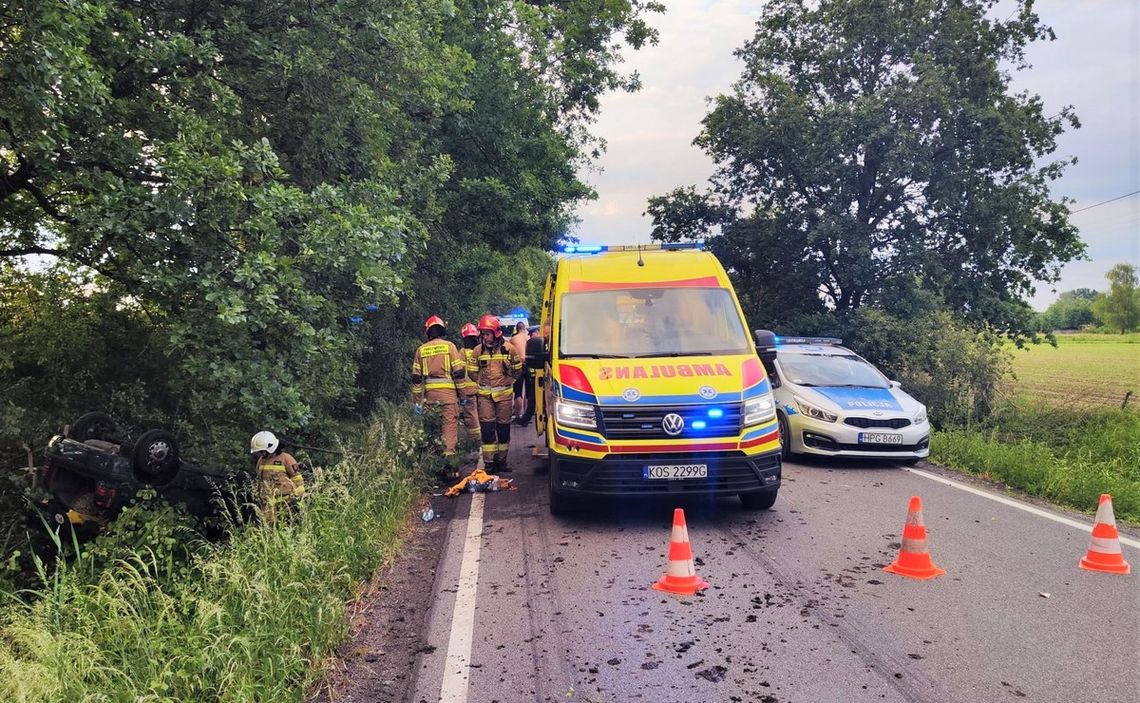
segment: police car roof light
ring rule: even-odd
[[[777,336],[775,339],[777,345],[842,345],[843,339],[832,337],[813,337],[791,336],[785,337]]]

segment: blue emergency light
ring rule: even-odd
[[[694,420],[691,425],[694,430],[701,430],[706,429],[707,425],[706,421],[702,420]]]
[[[714,419],[718,419],[723,417],[724,413],[723,409],[717,408],[712,409],[708,410],[708,417]]]
[[[607,252],[668,251],[691,250],[703,250],[705,246],[704,242],[687,242],[683,243],[653,244],[631,245],[565,245],[561,248],[561,252],[567,254],[591,254]]]

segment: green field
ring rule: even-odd
[[[986,422],[967,428],[947,429],[934,434],[931,460],[956,469],[980,475],[1088,514],[1095,510],[1100,493],[1111,493],[1118,520],[1140,524],[1140,334],[1127,335],[1058,335],[1058,346],[1034,346],[1027,350],[1014,350],[1013,377],[1008,384],[1006,401]],[[1126,392],[1134,392],[1126,410],[1120,408]]]
[[[1058,334],[1058,347],[1043,344],[1013,351],[1013,371],[1015,377],[1011,386],[1012,394],[1044,404],[1087,409],[1113,407],[1119,408],[1127,391],[1134,392],[1129,404],[1140,403],[1140,362],[1140,334],[1118,335]]]

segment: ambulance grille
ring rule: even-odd
[[[581,490],[601,494],[635,494],[700,493],[728,493],[747,492],[770,485],[761,478],[766,474],[779,478],[781,465],[778,454],[754,458],[735,453],[716,455],[694,453],[685,455],[669,455],[667,460],[658,455],[611,456],[599,463],[596,470],[586,478]],[[709,471],[708,479],[664,480],[648,480],[643,477],[643,469],[646,463],[707,463]]]
[[[602,431],[607,438],[618,440],[653,439],[690,439],[700,437],[737,437],[741,428],[741,407],[738,403],[713,406],[666,406],[615,408],[602,407],[603,425]],[[670,413],[678,413],[685,421],[685,428],[678,436],[667,435],[662,426],[664,417]],[[710,417],[709,411],[713,409],[720,409],[723,414],[718,418]],[[694,429],[693,423],[703,421],[706,425],[704,429]]]

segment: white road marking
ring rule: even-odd
[[[1090,535],[1093,525],[1061,516],[1009,498],[973,487],[923,470],[906,467],[900,467],[908,472],[994,501],[1059,523],[1082,531]],[[1121,543],[1140,550],[1140,541],[1120,535],[1119,539]]]
[[[467,703],[471,654],[475,614],[485,495],[481,493],[473,493],[460,569],[459,579],[439,700],[443,703]]]

